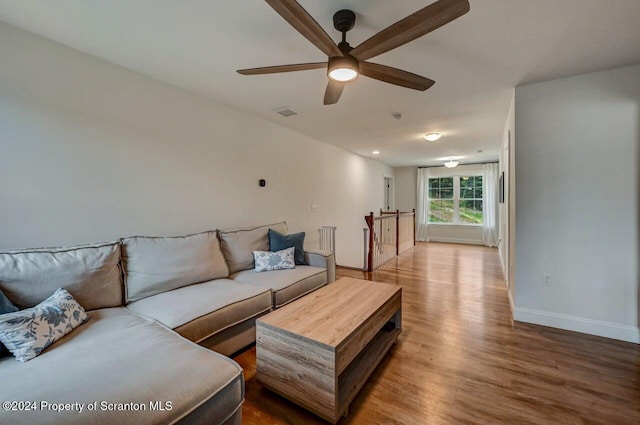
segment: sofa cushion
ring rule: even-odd
[[[229,272],[220,248],[220,243],[215,230],[192,235],[179,237],[131,237],[123,239],[123,259],[125,274],[126,302],[131,302],[163,292],[193,284],[208,281],[213,279],[227,277]]]
[[[64,288],[87,310],[118,306],[122,306],[122,275],[120,261],[120,242],[114,242],[100,245],[89,245],[65,248],[35,249],[5,252],[0,252],[0,288],[13,303],[21,309],[33,307],[49,297],[59,288]]]
[[[130,304],[126,307],[134,312],[154,319],[179,333],[186,338],[195,342],[199,342],[227,328],[268,311],[271,309],[271,295],[268,289],[236,282],[226,279],[217,279],[212,281],[196,284],[152,296]]]
[[[77,302],[65,289],[60,288],[55,293],[35,307],[11,313],[0,315],[0,340],[15,357],[18,361],[25,362],[31,360],[40,354],[49,346],[79,326],[89,320],[84,309]]]
[[[234,273],[240,271],[254,268],[254,264],[253,251],[269,251],[268,231],[270,228],[285,234],[287,233],[287,226],[285,222],[251,228],[229,229],[220,231],[220,236],[222,249],[229,268],[229,273]]]
[[[273,271],[265,273],[257,273],[252,270],[248,270],[236,273],[230,276],[234,281],[257,286],[257,287],[272,290],[274,307],[278,308],[322,286],[327,283],[327,274],[326,269],[312,266],[298,266],[294,269]]]
[[[214,405],[209,410],[208,423],[221,424],[236,411],[242,402],[244,394],[242,370],[234,361],[190,342],[159,324],[136,315],[121,307],[89,311],[90,321],[55,343],[38,357],[26,363],[20,363],[10,358],[0,358],[0,399],[5,400],[31,400],[84,405],[82,412],[75,411],[61,412],[39,409],[35,411],[2,411],[0,422],[17,425],[42,423],[51,424],[106,424],[135,425],[175,423],[199,412],[199,406]],[[145,410],[118,411],[102,409],[101,402],[146,406]],[[151,410],[149,402],[171,402],[171,409]],[[99,408],[90,412],[86,406],[97,401]]]
[[[293,234],[285,235],[272,229],[269,229],[268,234],[270,250],[273,251],[279,251],[291,247],[295,247],[295,252],[294,256],[296,265],[305,265],[304,242],[305,232],[301,232]]]

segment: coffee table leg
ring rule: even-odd
[[[349,406],[347,406],[342,415],[343,418],[346,418],[348,416],[349,412]]]

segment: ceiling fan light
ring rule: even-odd
[[[426,134],[423,136],[425,140],[433,142],[439,140],[442,136],[442,134],[435,132]]]
[[[329,72],[329,77],[334,80],[338,81],[345,82],[353,80],[357,78],[358,74],[355,70],[348,68],[338,68]]]
[[[328,77],[333,80],[342,82],[346,82],[354,80],[359,76],[359,66],[358,62],[355,58],[348,56],[344,56],[342,57],[333,57],[329,59],[328,70]]]
[[[447,168],[454,168],[458,166],[459,165],[459,161],[456,161],[452,159],[451,159],[443,164]]]

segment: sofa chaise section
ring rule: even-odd
[[[78,404],[83,406],[83,411],[57,412],[40,408],[36,411],[3,411],[1,422],[15,424],[113,424],[126,425],[163,424],[220,424],[229,425],[241,423],[241,406],[244,395],[242,369],[232,360],[189,341],[157,323],[120,307],[95,310],[88,312],[90,320],[52,345],[36,358],[21,364],[10,357],[0,357],[0,378],[2,399],[7,400]],[[98,401],[98,408],[90,411],[87,406]]]
[[[41,423],[52,424],[169,424],[173,423],[196,424],[200,423],[233,425],[241,423],[241,406],[244,394],[243,381],[240,367],[230,359],[191,342],[153,320],[141,317],[123,307],[123,285],[121,261],[122,244],[118,242],[66,248],[40,249],[0,252],[0,288],[10,301],[23,309],[32,307],[49,297],[58,288],[65,288],[87,311],[89,320],[61,338],[32,359],[23,363],[9,356],[0,357],[0,398],[4,401],[28,401],[77,404],[85,407],[82,413],[48,411],[39,405],[37,411],[3,411],[0,417],[0,423],[25,424]],[[130,405],[141,409],[144,404],[146,411],[113,410]],[[107,403],[89,411],[88,403],[103,402]],[[153,402],[163,403],[164,410],[152,409],[161,406]]]

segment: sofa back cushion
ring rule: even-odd
[[[123,239],[123,259],[125,274],[126,302],[128,303],[160,293],[197,283],[229,276],[229,270],[221,251],[217,231],[208,231],[202,233],[180,237],[131,237]]]
[[[256,227],[224,230],[220,231],[222,249],[228,265],[231,274],[244,270],[254,268],[254,262],[253,251],[269,251],[268,229],[272,229],[283,234],[287,234],[287,226],[285,222],[281,222],[274,224]]]
[[[123,287],[120,257],[122,247],[118,241],[99,245],[89,245],[65,248],[46,248],[4,252],[0,252],[0,290],[20,309],[31,308],[48,298],[59,288],[64,288],[87,310],[121,306],[123,298]]]

